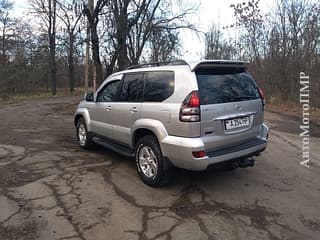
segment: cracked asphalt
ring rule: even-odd
[[[319,239],[320,233],[320,151],[319,147],[320,139],[318,126],[313,126],[314,135],[311,139],[311,168],[308,169],[299,165],[301,158],[301,140],[299,136],[299,119],[272,112],[266,112],[266,119],[271,128],[270,142],[266,151],[256,159],[256,167],[226,171],[216,168],[200,173],[176,170],[173,183],[165,188],[153,189],[143,184],[138,177],[133,160],[104,149],[98,148],[93,151],[84,151],[77,146],[73,121],[73,112],[80,97],[65,97],[13,103],[0,103],[0,240],[27,239],[68,239],[72,240],[81,239],[184,239],[210,239],[215,240],[228,239]]]

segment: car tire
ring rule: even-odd
[[[146,184],[152,187],[159,187],[167,185],[170,181],[171,177],[172,167],[170,161],[162,156],[161,148],[155,136],[151,135],[144,136],[137,142],[135,150],[135,155],[137,171],[142,181]]]
[[[81,148],[88,149],[92,149],[94,145],[92,141],[92,138],[91,133],[87,131],[87,127],[83,118],[80,118],[77,122],[76,127],[76,131],[78,143]]]

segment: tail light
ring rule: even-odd
[[[193,91],[185,98],[181,106],[180,111],[179,117],[180,121],[185,122],[196,122],[200,121],[200,99],[198,93],[198,91]]]
[[[262,100],[263,105],[265,105],[265,101],[264,94],[263,90],[261,88],[257,89],[259,90],[259,93],[260,97]]]

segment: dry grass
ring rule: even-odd
[[[301,119],[302,119],[302,106],[297,104],[291,103],[280,104],[272,103],[267,103],[266,106],[266,110],[269,111],[294,117]],[[312,122],[318,125],[320,125],[320,110],[319,108],[311,107],[309,111],[310,115],[310,118]]]
[[[80,88],[76,88],[74,92],[71,93],[68,89],[57,89],[57,94],[53,96],[51,92],[41,92],[29,93],[17,94],[9,96],[5,95],[6,96],[0,96],[0,102],[4,102],[11,103],[21,102],[36,99],[44,99],[57,98],[71,96],[78,96],[84,94],[84,89]]]

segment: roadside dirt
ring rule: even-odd
[[[265,118],[269,123],[274,130],[295,134],[300,134],[302,131],[299,126],[302,124],[302,110],[301,106],[274,105],[267,104]],[[311,128],[310,135],[316,137],[320,137],[320,109],[311,108],[309,111],[310,115],[310,130]]]
[[[24,239],[51,239],[184,239],[228,239],[318,239],[320,232],[320,213],[318,209],[320,196],[320,152],[317,148],[320,142],[318,125],[314,126],[310,145],[313,164],[309,169],[301,166],[301,140],[299,136],[299,118],[281,113],[267,111],[265,115],[267,122],[271,127],[270,143],[266,151],[258,157],[254,168],[240,169],[225,172],[215,168],[199,173],[176,170],[173,183],[166,188],[156,189],[145,186],[138,177],[133,160],[98,147],[95,151],[84,151],[77,146],[72,116],[80,96],[55,99],[41,99],[12,104],[0,103],[0,235],[1,240]]]

